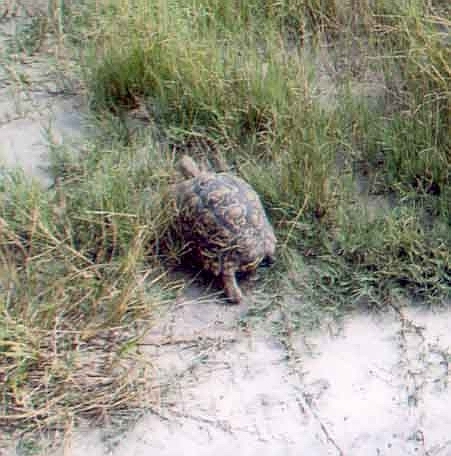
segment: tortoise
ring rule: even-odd
[[[256,269],[263,260],[272,263],[275,259],[276,237],[258,195],[252,187],[243,180],[229,173],[218,173],[202,170],[190,156],[184,154],[179,163],[181,173],[187,179],[175,185],[175,196],[178,226],[181,234],[195,260],[203,268],[221,279],[225,294],[230,302],[240,304],[243,296],[236,279],[236,273],[255,274]]]

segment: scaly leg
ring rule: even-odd
[[[236,280],[236,272],[235,268],[224,269],[222,273],[222,280],[225,293],[230,302],[236,304],[240,304],[242,300],[243,296],[241,290],[240,290]]]

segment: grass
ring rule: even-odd
[[[163,168],[154,168],[156,161],[149,162],[149,147],[145,146],[146,155],[138,164],[139,150],[114,149],[100,162],[98,148],[85,146],[82,161],[74,157],[65,161],[67,175],[51,191],[44,191],[30,183],[22,174],[5,172],[2,178],[2,195],[0,251],[2,268],[0,319],[1,336],[0,341],[2,390],[0,419],[7,429],[49,429],[58,430],[79,417],[102,419],[126,407],[139,408],[161,386],[152,382],[153,367],[141,360],[136,345],[153,320],[155,311],[159,311],[176,295],[177,287],[168,280],[155,254],[160,236],[169,220],[160,197],[168,175]]]
[[[152,320],[155,310],[171,301],[177,287],[165,278],[168,257],[176,255],[163,249],[172,216],[164,195],[175,178],[173,161],[185,150],[213,164],[221,164],[247,179],[258,191],[278,234],[279,262],[263,283],[263,296],[270,289],[274,302],[287,301],[293,320],[314,326],[326,312],[335,316],[362,305],[384,306],[398,293],[417,296],[434,305],[450,297],[451,283],[451,99],[450,8],[448,2],[402,1],[354,2],[352,12],[346,2],[252,0],[247,2],[110,0],[50,3],[48,17],[36,19],[18,32],[13,50],[31,55],[50,41],[59,50],[72,50],[98,134],[75,155],[53,145],[51,172],[56,185],[44,192],[17,173],[5,172],[2,178],[1,240],[2,276],[0,316],[0,377],[6,386],[0,406],[0,418],[7,426],[26,429],[63,427],[81,416],[100,417],[137,402],[157,385],[143,378],[146,367],[134,348],[140,335]],[[129,118],[143,111],[147,122],[132,130]],[[131,364],[137,366],[132,376],[125,376]],[[264,298],[259,309],[270,309]]]

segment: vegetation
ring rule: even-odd
[[[60,148],[53,148],[52,174],[56,185],[46,192],[16,174],[5,172],[2,178],[1,237],[0,380],[6,387],[1,396],[0,420],[10,424],[61,426],[81,415],[106,414],[128,402],[143,386],[140,368],[131,376],[125,375],[131,363],[137,363],[134,345],[144,326],[135,322],[151,321],[155,310],[172,298],[176,286],[166,278],[168,251],[162,249],[170,226],[170,215],[164,195],[175,178],[174,161],[184,150],[216,166],[225,166],[250,181],[261,195],[279,237],[279,263],[265,279],[279,285],[272,302],[290,298],[292,316],[313,324],[324,310],[336,314],[364,303],[383,307],[398,293],[413,294],[434,305],[451,296],[451,9],[448,1],[376,1],[258,0],[224,2],[216,0],[82,0],[49,7],[48,17],[32,21],[32,34],[20,30],[13,52],[37,52],[44,38],[72,51],[98,133],[76,156]],[[96,359],[95,388],[83,372]],[[145,113],[145,122],[129,122],[138,113]]]

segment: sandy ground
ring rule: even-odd
[[[64,140],[69,145],[78,141],[83,130],[79,99],[71,92],[70,81],[65,79],[64,68],[56,69],[54,62],[44,52],[34,55],[0,60],[0,165],[11,167],[21,167],[29,177],[35,177],[45,185],[51,183],[45,171],[49,143],[60,143]],[[16,33],[26,16],[16,0],[7,0],[5,4],[11,4],[11,14],[18,14],[19,17],[5,17],[0,23],[0,50],[6,51],[9,39]],[[43,8],[44,1],[31,2],[31,8],[35,10],[39,7]],[[5,13],[0,0],[0,18]]]
[[[51,455],[95,456],[106,455],[123,456],[236,455],[306,455],[399,456],[409,455],[442,456],[451,455],[451,393],[448,387],[451,338],[451,319],[449,310],[432,312],[401,301],[398,307],[379,313],[348,315],[341,324],[330,324],[312,333],[291,333],[287,327],[283,337],[272,331],[270,321],[246,324],[247,306],[225,306],[214,300],[199,300],[193,288],[192,295],[172,308],[148,337],[141,349],[159,368],[159,382],[170,385],[159,406],[126,430],[82,428],[76,429],[60,451]],[[58,141],[76,141],[83,133],[83,119],[76,96],[62,94],[49,76],[49,64],[44,57],[36,56],[3,69],[0,81],[0,151],[4,165],[23,167],[28,174],[47,185],[48,178],[40,166],[45,165],[47,146],[46,130],[50,125],[51,137]],[[27,85],[19,84],[14,74],[27,75]],[[269,319],[284,321],[280,310]],[[10,23],[3,23],[2,32],[9,32]],[[7,455],[21,454],[12,449]]]
[[[171,380],[170,394],[161,407],[143,418],[128,431],[105,444],[105,434],[100,430],[85,431],[75,435],[62,454],[98,456],[107,454],[140,456],[158,454],[163,456],[190,455],[404,455],[451,455],[451,422],[448,360],[451,337],[449,312],[438,313],[406,307],[377,314],[361,314],[348,316],[340,327],[329,327],[308,335],[296,334],[283,341],[270,333],[265,325],[247,328],[237,324],[245,313],[244,308],[223,306],[217,301],[198,303],[194,299],[172,309],[166,322],[148,340],[147,353],[161,368],[161,376]]]

